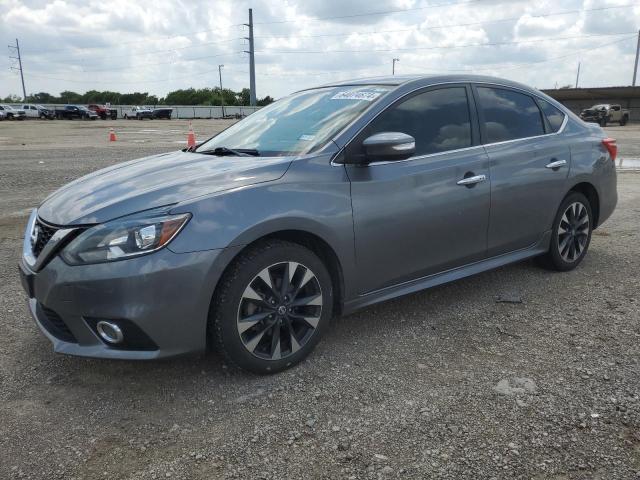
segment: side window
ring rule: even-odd
[[[559,131],[565,118],[565,114],[563,112],[546,101],[538,98],[538,102],[541,108],[543,113],[548,121],[551,128],[551,132],[554,133]]]
[[[486,136],[485,143],[491,143],[529,137],[543,135],[544,131],[541,113],[533,98],[525,94],[506,89],[487,87],[478,87],[479,103],[479,109],[484,118],[484,125]]]
[[[422,155],[436,153],[472,146],[470,115],[466,87],[452,87],[434,90],[419,94],[391,107],[378,116],[366,129],[366,137],[381,132],[401,132],[413,136],[416,142],[416,155]]]

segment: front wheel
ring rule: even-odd
[[[246,370],[257,373],[276,373],[301,362],[315,347],[332,316],[333,299],[332,282],[326,267],[313,252],[297,244],[278,240],[271,240],[252,248],[241,254],[225,272],[212,302],[209,318],[212,340],[232,363]]]
[[[554,220],[551,242],[548,252],[540,258],[542,265],[550,269],[560,271],[568,271],[573,269],[582,261],[586,254],[590,243],[593,226],[593,215],[589,201],[584,195],[578,192],[571,192],[562,202]]]

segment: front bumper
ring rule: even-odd
[[[207,344],[207,320],[212,293],[224,267],[225,250],[215,250],[178,254],[165,248],[151,254],[131,259],[101,264],[70,266],[55,254],[39,271],[33,271],[23,257],[20,263],[22,284],[29,297],[28,304],[33,318],[46,337],[53,343],[54,351],[79,356],[122,359],[155,359],[203,351]],[[127,345],[113,346],[102,340],[95,331],[95,323],[99,320],[125,322],[130,325],[149,342],[136,343],[140,336]]]

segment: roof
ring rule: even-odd
[[[345,80],[322,85],[320,87],[344,86],[367,85],[384,85],[399,86],[409,84],[414,84],[418,87],[441,83],[473,82],[496,83],[508,86],[512,86],[523,89],[532,90],[529,86],[505,79],[496,77],[466,74],[416,74],[412,75],[399,75],[374,77]]]

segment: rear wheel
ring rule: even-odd
[[[209,318],[211,335],[214,342],[230,361],[241,368],[257,373],[276,373],[297,364],[311,352],[319,340],[332,315],[333,296],[331,279],[325,266],[315,254],[306,248],[290,242],[271,240],[241,254],[224,274],[211,306]]]
[[[625,126],[628,120],[628,118],[627,116],[623,116],[620,121],[620,126]]]
[[[593,218],[591,206],[587,198],[579,192],[571,192],[562,202],[554,220],[551,242],[548,252],[540,258],[541,263],[547,268],[559,271],[566,271],[574,269],[583,259],[587,252],[590,242],[593,226]]]

